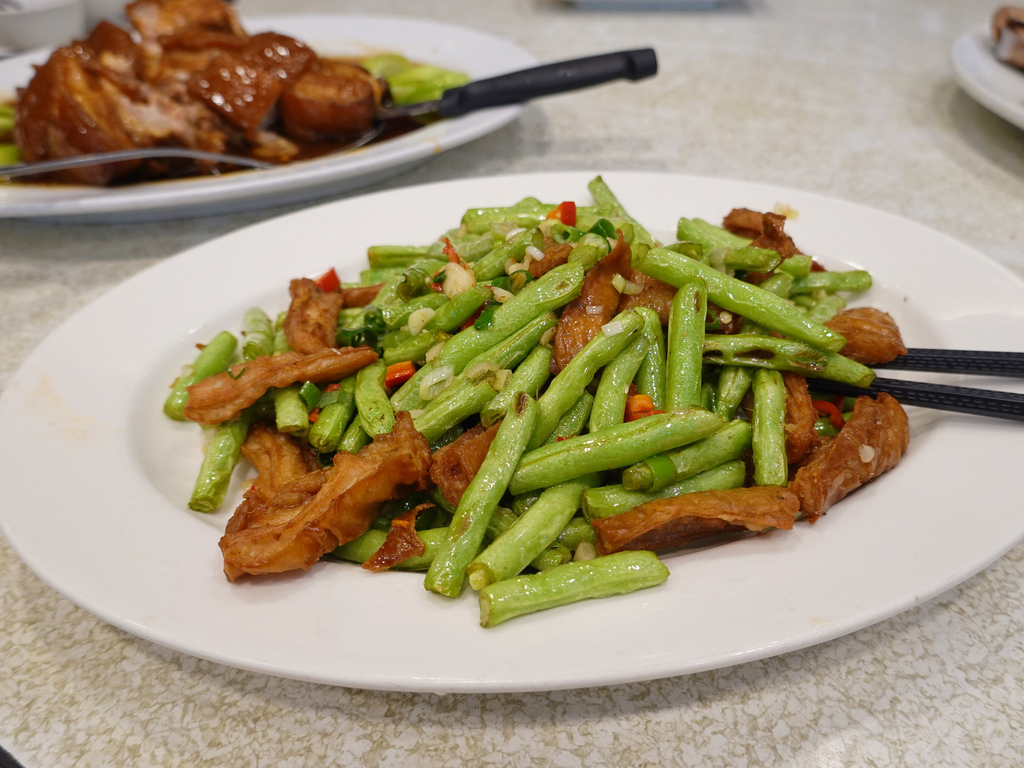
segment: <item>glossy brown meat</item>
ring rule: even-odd
[[[493,441],[499,425],[496,424],[486,429],[481,425],[476,425],[451,443],[437,450],[433,456],[433,462],[430,473],[432,480],[441,491],[445,499],[454,506],[458,506],[463,494],[479,469]]]
[[[324,555],[339,545],[352,541],[367,530],[385,502],[402,496],[413,490],[426,490],[429,486],[430,449],[426,440],[412,425],[412,420],[407,412],[399,412],[393,432],[381,435],[357,454],[340,452],[335,455],[333,467],[321,473],[326,478],[313,497],[297,505],[283,508],[272,503],[263,517],[253,521],[259,524],[226,533],[220,542],[227,578],[233,581],[243,574],[255,575],[308,569]]]
[[[663,326],[668,326],[671,304],[677,291],[675,287],[637,270],[632,269],[628,279],[632,282],[641,286],[643,290],[638,294],[626,294],[622,296],[619,305],[619,312],[638,307],[645,307],[655,310],[658,314]]]
[[[626,279],[631,271],[631,249],[619,231],[616,244],[612,251],[587,272],[579,295],[565,307],[557,324],[553,345],[553,355],[550,367],[552,373],[559,373],[578,352],[600,332],[602,326],[613,318],[618,310],[620,294],[611,282],[616,273]]]
[[[890,315],[880,310],[868,307],[861,307],[844,310],[831,319],[825,322],[826,326],[843,336],[846,340],[846,344],[841,351],[843,355],[863,364],[870,365],[889,362],[901,355],[905,355],[907,350],[895,321]]]
[[[1024,68],[1024,8],[1008,6],[998,8],[992,18],[991,25],[991,31],[995,55],[1000,60],[1015,67]]]
[[[239,37],[247,37],[233,9],[221,0],[138,0],[127,5],[125,11],[128,19],[144,41],[156,41],[162,37],[186,33],[198,33],[204,31],[220,32]]]
[[[376,297],[385,283],[380,283],[368,286],[342,287],[340,290],[344,303],[344,307],[362,307],[371,303]]]
[[[242,48],[221,53],[212,60],[206,68],[193,74],[188,80],[188,91],[191,96],[219,114],[228,122],[249,134],[268,126],[279,97],[289,83],[296,81],[317,56],[299,40],[275,33],[264,33],[252,37]]]
[[[292,299],[283,324],[283,330],[292,350],[305,354],[309,354],[338,346],[336,340],[338,315],[344,304],[344,298],[340,292],[323,292],[312,279],[304,278],[291,280],[289,291]]]
[[[36,73],[26,88],[21,90],[16,110],[14,138],[26,162],[132,148],[135,144],[120,116],[117,101],[128,97],[113,94],[103,84],[103,72],[93,60],[93,52],[85,44],[78,43],[56,50],[44,64],[36,68]],[[68,183],[104,184],[135,169],[139,163],[134,162],[70,170],[51,175],[52,179]]]
[[[568,262],[568,259],[574,247],[568,243],[553,243],[549,246],[545,246],[543,250],[544,258],[538,261],[531,260],[528,269],[532,277],[536,279],[542,276],[551,270]]]
[[[786,403],[785,428],[787,463],[792,464],[799,462],[811,452],[820,446],[821,441],[815,429],[818,413],[814,405],[804,376],[790,372],[783,372],[782,375],[787,394]]]
[[[235,417],[245,408],[254,403],[271,387],[284,387],[294,383],[309,381],[320,383],[337,381],[375,361],[378,355],[371,348],[363,346],[358,348],[326,349],[308,356],[294,351],[272,356],[261,356],[249,361],[239,363],[230,369],[203,380],[188,388],[188,402],[184,410],[186,418],[201,424],[218,424]]]
[[[432,503],[422,504],[392,520],[387,537],[377,552],[362,564],[362,568],[375,572],[388,569],[411,557],[422,555],[425,551],[425,546],[416,531],[415,525],[418,517],[421,512],[434,506]]]
[[[766,211],[762,216],[762,224],[761,233],[751,244],[752,246],[777,251],[785,260],[799,252],[792,239],[784,230],[785,216]]]
[[[906,414],[898,402],[886,393],[881,393],[878,398],[858,397],[852,415],[840,432],[820,449],[796,474],[788,486],[799,498],[801,512],[813,523],[833,505],[852,491],[894,467],[901,459],[909,444],[909,428]]]
[[[371,74],[359,66],[312,67],[287,86],[281,95],[279,107],[284,135],[299,141],[310,142],[352,139],[367,133],[373,128],[381,89]]]
[[[761,486],[718,491],[703,491],[644,503],[627,512],[593,520],[597,550],[602,555],[628,549],[661,550],[685,545],[695,540],[727,532],[744,530],[761,531],[770,528],[791,529],[799,508],[798,498],[785,488]]]

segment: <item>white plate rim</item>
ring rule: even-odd
[[[991,41],[989,25],[983,23],[959,35],[954,42],[951,51],[951,59],[955,77],[959,85],[975,100],[983,106],[1019,128],[1024,129],[1024,73],[1011,67],[995,58]]]
[[[415,202],[449,213],[460,201],[509,202],[513,192],[584,200],[588,172],[530,174],[439,183],[394,190],[316,207],[241,230],[177,255],[114,289],[70,319],[35,349],[0,398],[0,489],[8,497],[0,508],[0,528],[13,548],[38,576],[79,605],[125,631],[185,653],[258,672],[359,688],[434,692],[532,691],[622,683],[698,672],[784,653],[848,634],[919,604],[980,571],[1024,537],[1024,522],[1009,512],[1007,502],[1020,489],[1007,457],[1017,438],[1017,425],[911,411],[917,433],[903,466],[846,500],[814,528],[806,527],[670,559],[673,576],[665,586],[624,597],[590,602],[509,622],[488,631],[476,627],[471,598],[447,601],[423,593],[420,577],[404,574],[369,575],[349,566],[321,565],[301,577],[227,586],[219,574],[218,533],[154,488],[143,467],[138,430],[161,429],[162,417],[140,422],[140,407],[160,406],[161,384],[192,343],[207,337],[235,313],[186,309],[157,294],[166,294],[196,267],[209,269],[208,286],[197,293],[216,297],[232,275],[221,270],[214,254],[271,242],[289,229],[319,227],[330,235],[346,217]],[[1017,327],[1024,327],[1024,283],[1007,270],[951,238],[890,214],[812,193],[738,181],[671,174],[610,172],[603,174],[628,207],[639,196],[696,195],[715,204],[734,198],[736,205],[787,203],[800,213],[793,230],[810,216],[829,210],[855,219],[859,226],[886,232],[902,254],[908,243],[920,243],[931,264],[966,260],[987,291],[983,303],[940,278],[920,289],[938,298],[949,312],[918,329],[927,343],[937,321],[939,340],[964,346],[977,327],[995,330],[994,343],[1010,350]],[[850,549],[873,541],[863,525],[885,513],[887,496],[901,495],[900,469],[919,478],[963,470],[963,460],[947,451],[983,446],[986,466],[968,466],[990,486],[979,536],[969,541],[942,531],[918,531],[919,519],[885,518],[889,535],[925,536],[927,547],[916,539],[871,545],[887,578],[866,595],[829,571],[815,574],[833,591],[820,595],[816,587],[793,577],[796,564],[813,569],[862,569],[864,557]],[[128,499],[89,499],[91,511],[107,523],[102,536],[62,505],[51,494],[42,507],[49,516],[39,517],[39,452],[49,451],[53,434],[65,435],[62,451],[71,458],[66,481],[87,485],[94,474],[109,475],[112,457]],[[423,656],[383,662],[406,646],[392,636],[374,636],[369,649],[344,617],[320,612],[317,596],[355,604],[385,593],[425,623]],[[117,341],[155,333],[144,312],[155,308],[196,321],[188,326],[163,319],[161,337],[143,361],[117,350],[102,361],[108,375],[87,371],[70,381],[61,369],[80,335],[102,327]],[[282,623],[304,627],[313,635],[292,635],[293,648],[249,642],[242,654],[237,643],[247,641],[229,621],[255,622],[264,603],[283,611]],[[750,565],[769,563],[778,577],[786,575],[787,594],[766,594],[753,603],[771,614],[756,614],[764,630],[725,643],[747,617],[734,615],[765,575],[735,568],[734,560]],[[709,597],[693,586],[709,580],[736,602],[716,608],[716,621],[701,625],[701,636],[687,639],[688,617],[669,612],[669,597],[691,607],[693,618],[709,618],[697,610]],[[877,285],[897,315],[918,300],[903,294],[893,276],[917,274],[897,260],[877,271]],[[200,568],[208,606],[183,630],[181,584],[191,584]],[[963,488],[914,489],[918,497],[936,505],[978,502],[977,492],[965,497]],[[430,631],[447,633],[458,643],[459,664],[437,657],[446,646]],[[297,268],[313,274],[320,254],[268,271],[291,276]],[[324,663],[324,636],[343,644],[348,657]],[[76,550],[90,537],[107,549],[99,560]],[[78,406],[94,402],[99,387],[111,387],[95,416]],[[173,447],[179,439],[175,424],[158,437]],[[396,617],[374,615],[384,628],[399,632]],[[586,646],[597,629],[611,648]],[[820,247],[812,226],[806,230],[812,254]],[[520,652],[538,668],[521,669],[515,658]],[[49,422],[38,415],[44,401],[55,411]],[[450,218],[431,224],[435,235],[449,226]],[[936,560],[934,548],[950,548],[949,559]],[[231,297],[247,306],[257,295]],[[375,658],[384,669],[358,666]],[[827,612],[837,600],[844,607],[834,616]],[[642,637],[646,645],[615,646]],[[147,510],[144,521],[130,515],[133,510]],[[94,477],[92,492],[107,491]]]
[[[394,175],[514,122],[524,107],[517,105],[488,109],[436,123],[400,137],[343,154],[302,161],[259,172],[240,172],[219,177],[168,180],[116,188],[60,187],[0,185],[0,218],[36,218],[69,222],[146,221],[221,214],[304,201],[362,187]],[[385,49],[387,39],[395,40],[391,47],[416,57],[418,51],[430,49],[442,52],[417,58],[439,64],[438,55],[477,79],[536,65],[536,58],[507,40],[462,26],[406,16],[281,15],[242,18],[248,31],[272,30],[297,36],[322,51],[326,46],[365,44],[369,49]],[[29,63],[45,60],[48,51],[36,51],[0,61],[0,91],[25,84],[13,81],[10,73],[23,71]]]

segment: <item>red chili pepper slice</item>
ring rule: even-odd
[[[840,430],[846,423],[841,411],[834,403],[828,401],[818,400],[813,400],[812,404],[820,415],[828,417],[831,424],[835,429]]]
[[[389,389],[403,384],[415,374],[416,370],[416,366],[410,361],[403,361],[387,367],[385,377],[385,384]]]
[[[571,201],[564,201],[547,214],[547,219],[557,219],[567,226],[575,226],[577,221],[577,212],[575,202]]]
[[[445,236],[444,241],[445,244],[442,250],[443,254],[448,257],[449,262],[454,263],[460,263],[462,260],[458,252],[451,242],[449,238]]]
[[[322,275],[315,281],[318,288],[322,291],[328,293],[337,292],[341,286],[340,280],[334,268],[332,268]]]

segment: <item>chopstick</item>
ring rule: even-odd
[[[828,394],[857,397],[863,395],[874,397],[881,392],[886,392],[894,397],[902,404],[961,413],[986,416],[1024,422],[1024,394],[986,390],[948,385],[883,378],[879,376],[866,388],[860,388],[824,379],[809,381],[810,391]]]
[[[16,760],[7,750],[0,746],[0,768],[24,768],[21,763]]]
[[[901,404],[1024,422],[1024,394],[941,384],[877,377],[868,388],[860,388],[825,379],[814,379],[808,382],[812,391],[827,394],[847,396],[875,396],[884,391],[899,400]],[[1024,353],[911,348],[908,352],[889,363],[876,365],[875,368],[952,373],[961,373],[1024,378]]]
[[[925,348],[911,348],[903,355],[888,363],[873,366],[880,369],[923,371],[950,373],[970,373],[993,376],[1019,377],[1024,376],[1024,353],[965,350],[949,350]]]

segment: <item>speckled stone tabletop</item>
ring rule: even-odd
[[[401,765],[1020,766],[1024,762],[1024,547],[1019,546],[963,584],[903,614],[824,645],[741,666],[660,681],[548,693],[443,696],[349,690],[262,676],[171,652],[104,624],[39,581],[0,538],[0,743],[27,767]],[[949,52],[956,36],[986,19],[996,4],[955,0],[747,0],[704,12],[582,10],[558,0],[509,1],[315,0],[239,0],[242,14],[317,12],[430,16],[503,35],[544,61],[642,45],[656,47],[662,67],[657,80],[642,86],[619,84],[531,104],[515,123],[372,189],[509,172],[591,168],[674,171],[742,179],[808,189],[882,209],[947,233],[1024,275],[1024,132],[988,112],[959,89],[952,77]],[[194,244],[285,212],[275,209],[181,222],[121,225],[73,225],[0,220],[0,388],[6,386],[34,347],[71,315],[123,280]],[[59,449],[54,451],[54,478],[60,482]]]

